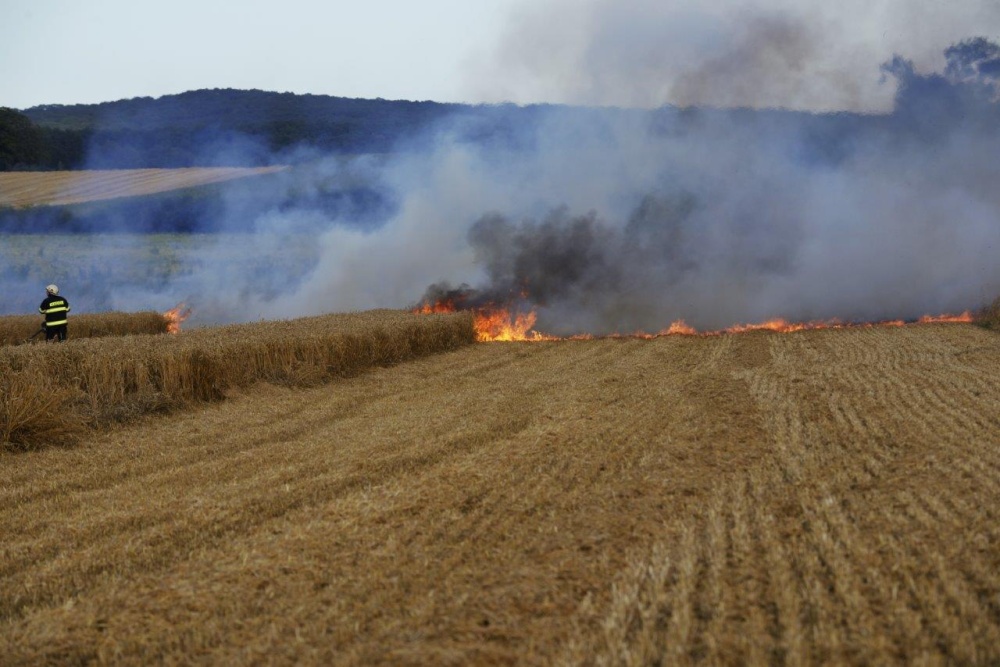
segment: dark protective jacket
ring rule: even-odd
[[[67,315],[70,310],[69,302],[63,297],[50,295],[43,300],[38,311],[45,316],[45,327],[52,327],[67,324]]]

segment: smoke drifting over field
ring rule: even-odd
[[[908,56],[923,72],[941,68],[943,48],[979,33],[995,38],[1000,27],[1000,5],[992,0],[956,0],[946,3],[905,0],[843,0],[834,3],[815,0],[539,0],[526,4],[513,16],[495,49],[469,67],[469,87],[479,99],[523,101],[539,99],[585,105],[611,105],[654,108],[662,105],[783,108],[818,111],[842,110],[886,112],[892,110],[894,87],[882,85],[877,66],[899,52]]]
[[[517,150],[491,150],[443,141],[435,154],[395,164],[389,172],[406,195],[399,215],[374,235],[331,230],[324,238],[324,253],[312,278],[280,307],[328,302],[333,309],[412,303],[418,285],[429,284],[429,299],[465,284],[472,300],[514,301],[539,308],[538,328],[549,333],[655,331],[680,318],[701,329],[780,316],[791,320],[905,318],[977,307],[1000,293],[1000,193],[997,189],[1000,114],[996,102],[1000,49],[983,39],[951,47],[943,74],[920,74],[903,58],[887,63],[882,73],[899,85],[892,115],[815,115],[773,111],[661,110],[649,113],[550,108],[518,137]]]
[[[234,254],[229,236],[177,251],[185,270],[149,284],[108,286],[92,303],[129,310],[189,303],[202,323],[284,317],[381,307],[409,307],[422,298],[458,289],[478,300],[513,301],[538,310],[537,329],[550,333],[657,331],[679,318],[700,329],[777,317],[793,320],[906,318],[978,307],[1000,294],[1000,165],[999,48],[979,39],[952,46],[938,72],[928,73],[902,57],[889,61],[879,73],[895,93],[892,113],[876,115],[668,107],[648,111],[570,107],[496,107],[466,110],[391,156],[352,159],[312,156],[311,167],[286,171],[270,190],[233,190],[195,226],[252,231],[241,237],[247,255]],[[359,183],[391,203],[376,216],[323,204],[324,183]],[[780,52],[782,68],[794,63],[800,38],[785,17],[747,27]],[[707,87],[715,74],[706,69],[688,83]],[[726,89],[729,78],[720,74],[718,89]],[[760,56],[760,67],[768,67],[773,58]],[[696,94],[690,100],[720,101]]]

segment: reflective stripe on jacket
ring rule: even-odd
[[[39,312],[45,316],[45,326],[49,327],[62,325],[67,323],[67,314],[70,310],[70,306],[65,298],[56,296],[49,296],[40,305]]]

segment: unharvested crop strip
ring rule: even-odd
[[[51,444],[60,418],[71,424],[96,424],[126,420],[147,412],[168,409],[186,404],[223,399],[227,393],[264,381],[301,385],[317,384],[333,378],[351,376],[374,366],[389,365],[427,354],[449,350],[474,341],[468,314],[417,316],[395,310],[250,325],[237,325],[192,331],[179,336],[140,336],[79,340],[60,345],[0,347],[0,371],[25,396],[59,396],[58,406],[40,405],[37,420],[13,424],[11,410],[21,403],[0,401],[0,433],[10,433],[0,445],[23,449]]]

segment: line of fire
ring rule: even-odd
[[[467,305],[450,298],[433,302],[426,301],[413,309],[415,313],[426,314],[455,312],[465,310],[473,312],[477,339],[482,342],[521,341],[587,340],[599,337],[589,334],[580,334],[569,336],[555,336],[536,331],[537,311],[533,308],[519,310],[517,306],[491,304]],[[633,338],[652,339],[667,336],[718,336],[760,331],[787,333],[810,330],[881,327],[899,327],[912,324],[951,323],[969,323],[974,320],[971,310],[958,314],[925,315],[914,321],[890,320],[871,322],[846,322],[838,320],[791,322],[780,318],[776,318],[757,323],[736,324],[723,329],[700,331],[688,325],[682,320],[678,320],[656,333],[637,332],[629,334],[610,334],[599,338]]]
[[[959,314],[925,315],[916,320],[888,320],[872,322],[846,322],[834,319],[821,321],[791,322],[781,318],[776,318],[757,323],[740,323],[723,329],[699,331],[679,319],[657,333],[635,332],[626,335],[618,333],[601,336],[582,334],[557,336],[536,331],[537,313],[535,308],[520,309],[517,305],[498,305],[491,303],[473,305],[462,303],[460,299],[449,298],[433,302],[425,301],[412,310],[418,314],[450,313],[464,311],[472,312],[477,340],[481,342],[588,340],[599,338],[628,338],[653,339],[668,336],[701,336],[706,337],[737,334],[759,331],[786,333],[811,330],[882,327],[899,327],[912,324],[953,323],[971,323],[975,318],[970,310]],[[178,334],[182,325],[191,315],[192,309],[181,303],[162,314],[167,322],[167,333]]]

